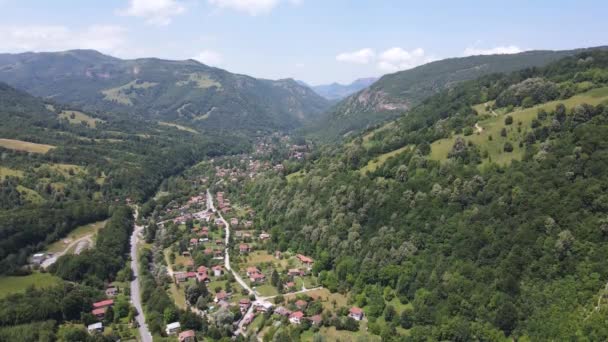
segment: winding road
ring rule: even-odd
[[[141,294],[139,280],[139,265],[137,255],[137,248],[139,241],[139,235],[143,230],[143,226],[138,226],[134,221],[134,227],[130,242],[131,244],[130,254],[131,260],[131,268],[134,275],[134,279],[130,285],[130,290],[131,302],[137,311],[137,315],[135,318],[138,324],[138,329],[141,342],[153,342],[152,336],[147,326],[143,312],[143,308],[141,300]],[[136,208],[134,214],[134,219],[137,221],[138,211]]]

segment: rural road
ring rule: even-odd
[[[135,318],[138,324],[138,329],[141,342],[153,342],[152,336],[146,324],[141,301],[141,294],[139,280],[139,265],[137,255],[137,248],[139,240],[139,234],[143,231],[143,226],[139,226],[134,223],[134,227],[130,242],[131,244],[130,254],[131,260],[131,268],[134,275],[134,280],[130,283],[131,292],[130,290],[131,302],[136,309],[138,314]],[[136,221],[138,214],[138,210],[135,208],[134,217]]]

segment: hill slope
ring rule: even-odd
[[[311,119],[317,118],[328,107],[328,101],[307,88],[290,79],[275,81],[254,78],[207,66],[193,60],[173,61],[150,58],[131,60],[124,60],[104,55],[98,52],[89,50],[75,50],[66,52],[48,53],[0,54],[0,80],[37,96],[50,98],[65,103],[73,103],[87,110],[96,110],[126,113],[148,119],[186,123],[199,127],[210,129],[263,130],[292,129]]]
[[[425,99],[447,88],[451,88],[460,82],[477,78],[484,75],[495,73],[509,72],[531,67],[541,67],[564,57],[569,56],[581,51],[579,49],[563,51],[530,51],[517,54],[501,55],[485,55],[460,58],[451,58],[430,63],[408,70],[386,75],[367,88],[346,98],[331,109],[330,113],[309,129],[312,135],[328,139],[334,139],[350,132],[356,132],[397,116],[419,104]]]

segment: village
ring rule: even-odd
[[[168,292],[178,307],[192,311],[217,324],[230,324],[235,335],[256,336],[261,339],[269,330],[291,325],[308,332],[310,338],[325,325],[336,331],[340,329],[346,332],[364,329],[366,319],[363,309],[349,304],[346,295],[331,292],[321,286],[314,271],[315,259],[297,251],[276,249],[271,230],[257,221],[255,211],[240,200],[239,189],[243,182],[266,172],[283,172],[283,163],[273,164],[268,157],[273,149],[269,143],[259,143],[251,155],[233,157],[227,160],[213,160],[204,165],[200,165],[188,176],[192,183],[191,195],[170,201],[156,214],[158,228],[167,235],[178,236],[163,251],[167,274],[171,281]],[[166,327],[167,335],[178,337],[179,341],[189,341],[192,331],[181,331],[178,322],[170,322]],[[287,158],[296,159],[304,157],[303,147],[292,146],[285,149]],[[206,299],[188,295],[202,283],[209,294]]]

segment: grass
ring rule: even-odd
[[[80,124],[83,122],[87,123],[90,128],[96,128],[96,124],[103,122],[102,120],[94,118],[84,113],[79,111],[69,110],[64,110],[59,114],[59,118],[66,119],[72,124]]]
[[[431,146],[430,160],[444,161],[448,159],[448,154],[452,148],[457,137],[463,137],[466,142],[470,141],[480,148],[480,152],[488,151],[488,158],[484,160],[484,163],[494,162],[500,165],[508,165],[514,160],[521,160],[524,153],[524,148],[519,148],[519,143],[531,129],[531,121],[536,118],[538,110],[543,109],[549,112],[554,110],[557,104],[562,103],[569,109],[579,104],[585,103],[593,105],[597,105],[608,100],[608,87],[604,87],[591,90],[585,93],[577,95],[565,100],[552,101],[529,108],[517,110],[508,114],[513,117],[513,124],[509,125],[505,125],[504,121],[505,115],[500,115],[482,120],[478,123],[484,130],[480,133],[476,133],[466,137],[461,134],[455,135],[449,138],[437,140]],[[513,152],[509,153],[502,150],[506,142],[511,142],[514,148]],[[507,129],[507,137],[501,137],[500,133],[503,127]],[[516,130],[521,121],[521,133]],[[492,141],[489,140],[489,136],[492,136]]]
[[[343,330],[338,330],[334,327],[323,327],[319,330],[319,334],[323,336],[327,341],[331,341],[354,342],[363,340],[366,341],[381,341],[381,338],[379,336],[373,335],[367,332],[367,326],[364,322],[360,322],[360,328],[358,332],[354,332]],[[301,341],[313,341],[314,337],[314,333],[310,330],[301,335]]]
[[[304,174],[306,174],[304,170],[299,170],[299,171],[289,174],[286,177],[287,182],[290,183],[288,182],[298,181],[306,175]]]
[[[323,305],[324,309],[333,311],[337,308],[347,306],[348,298],[347,296],[339,293],[332,293],[325,288],[315,290],[306,292],[305,294],[316,300],[320,300]],[[297,294],[285,294],[284,297],[286,301],[296,298]],[[335,300],[335,308],[333,303]]]
[[[193,73],[188,75],[188,79],[176,82],[176,86],[184,86],[194,82],[197,88],[204,89],[213,87],[217,87],[218,89],[222,87],[221,83],[217,82],[217,81],[212,79],[208,74],[202,73]]]
[[[27,152],[44,154],[56,147],[52,145],[40,144],[18,140],[10,139],[0,139],[0,146],[5,148],[19,151],[23,151]]]
[[[266,297],[269,296],[274,296],[279,294],[276,288],[269,284],[264,284],[256,287],[255,289],[259,295]]]
[[[12,169],[0,166],[0,180],[1,180],[7,177],[13,177],[22,178],[24,173],[23,172],[23,171]]]
[[[16,293],[23,293],[28,287],[33,286],[37,288],[44,288],[53,286],[61,283],[61,279],[48,273],[40,273],[36,272],[26,276],[4,276],[0,277],[0,298],[4,298],[8,295]]]
[[[183,131],[185,131],[197,134],[199,132],[197,131],[192,128],[174,123],[159,121],[161,122],[158,122],[159,125],[164,126],[173,127]]]
[[[117,103],[129,106],[133,105],[132,99],[137,96],[134,92],[128,93],[125,91],[132,89],[147,89],[155,86],[159,83],[147,82],[142,82],[135,80],[119,87],[103,90],[101,92],[104,96],[104,100],[109,101],[117,102]]]
[[[382,154],[369,161],[367,165],[360,169],[360,172],[364,174],[367,172],[373,172],[383,165],[388,159],[411,149],[411,145],[407,145],[396,150]]]
[[[40,204],[44,202],[45,201],[43,197],[37,192],[21,185],[17,185],[17,191],[22,195],[27,202],[34,204]]]
[[[187,308],[185,297],[185,286],[189,283],[185,282],[187,283],[181,283],[179,289],[175,283],[172,283],[170,286],[169,293],[177,307],[181,309],[186,310]]]
[[[71,164],[44,164],[37,169],[38,172],[46,167],[52,171],[60,174],[67,178],[71,177],[70,172],[71,170],[73,174],[82,174],[86,173],[86,170],[82,167],[77,165]]]
[[[367,148],[371,147],[373,145],[370,141],[375,135],[392,127],[395,123],[396,122],[392,121],[374,130],[373,130],[366,134],[362,137],[363,142],[362,145]]]
[[[98,231],[104,227],[107,221],[99,221],[97,222],[81,226],[78,227],[68,234],[68,236],[60,240],[55,242],[47,247],[46,252],[51,253],[56,253],[64,250],[67,245],[62,242],[67,239],[71,241],[76,240],[88,235],[93,234],[97,234]]]

